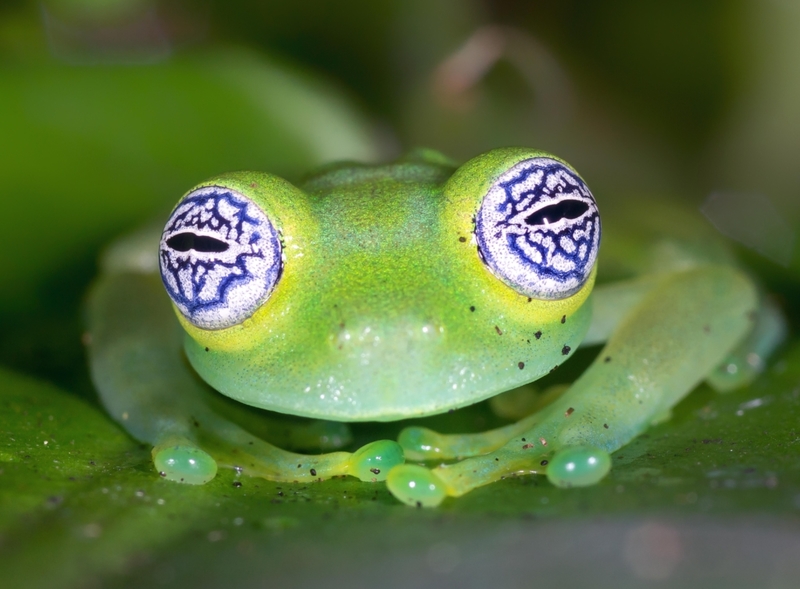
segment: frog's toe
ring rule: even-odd
[[[548,480],[554,485],[562,488],[586,486],[594,485],[607,475],[611,467],[611,460],[608,452],[598,448],[583,446],[574,446],[557,451],[550,460],[546,472]]]
[[[403,429],[398,436],[398,442],[407,456],[411,460],[430,460],[442,458],[442,448],[445,444],[441,435],[434,431],[424,427],[416,426],[410,426]]]
[[[418,465],[405,464],[391,470],[387,478],[387,486],[392,494],[400,501],[413,506],[422,507],[436,507],[444,500],[447,495],[445,484],[433,471]]]
[[[363,481],[381,481],[386,480],[388,472],[395,467],[404,463],[404,455],[402,447],[396,442],[388,440],[380,440],[365,445],[352,454],[349,459],[349,473]]]
[[[155,446],[152,451],[153,460],[155,467],[161,476],[170,481],[199,485],[209,482],[217,475],[217,463],[209,454],[187,441],[183,440],[169,440]]]

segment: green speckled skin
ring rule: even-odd
[[[753,379],[783,335],[781,313],[760,298],[750,279],[736,267],[726,248],[703,227],[668,209],[654,212],[655,203],[613,211],[603,222],[607,253],[599,260],[617,280],[594,287],[596,268],[576,294],[559,300],[536,300],[517,293],[489,271],[476,249],[474,216],[487,190],[500,175],[522,160],[549,154],[517,148],[492,150],[458,167],[436,152],[419,150],[387,165],[333,164],[296,186],[262,171],[225,174],[198,185],[233,189],[259,204],[280,232],[284,262],[282,274],[269,298],[243,323],[223,329],[204,331],[172,311],[159,283],[154,255],[159,232],[145,231],[113,246],[104,259],[104,272],[92,290],[89,305],[90,362],[95,383],[108,412],[134,436],[155,446],[154,459],[166,479],[200,484],[214,477],[217,465],[276,480],[309,481],[347,473],[367,481],[385,480],[401,502],[428,507],[513,473],[545,473],[550,459],[559,467],[551,476],[563,488],[596,483],[608,472],[608,456],[660,418],[704,378],[724,390]],[[230,422],[181,356],[184,352],[199,376],[217,390],[248,405],[301,416],[341,421],[392,420],[435,414],[464,406],[533,381],[564,362],[584,339],[591,344],[608,342],[589,369],[571,387],[554,390],[534,404],[536,412],[509,426],[477,435],[442,435],[423,428],[406,428],[397,442],[376,441],[356,451],[309,456],[280,450]],[[403,464],[403,451],[411,460],[462,461],[432,469]]]
[[[541,377],[568,358],[563,349],[575,350],[589,327],[590,313],[584,302],[593,282],[571,297],[556,301],[533,301],[509,288],[490,273],[479,258],[473,238],[473,216],[492,180],[518,161],[542,154],[528,150],[498,150],[474,160],[458,170],[418,153],[386,166],[345,165],[328,169],[308,179],[298,190],[265,173],[247,173],[223,175],[199,186],[231,187],[258,202],[280,229],[285,245],[285,271],[271,296],[249,321],[225,330],[205,332],[182,321],[188,333],[186,352],[193,366],[206,381],[224,394],[257,407],[298,415],[339,420],[389,420],[428,415],[464,406]]]

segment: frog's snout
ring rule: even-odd
[[[329,339],[334,354],[339,355],[341,360],[348,359],[355,360],[362,365],[368,365],[374,361],[389,360],[395,363],[404,357],[410,358],[419,354],[428,354],[443,343],[446,331],[442,322],[428,319],[424,320],[410,318],[395,322],[389,327],[380,319],[352,322],[341,321],[333,330]]]
[[[441,411],[441,393],[448,385],[449,369],[442,367],[452,364],[447,343],[448,330],[442,322],[427,318],[395,316],[388,319],[378,316],[349,322],[345,320],[333,326],[329,333],[327,356],[321,363],[326,366],[319,391],[328,412],[345,407],[344,418],[363,420],[391,420]]]

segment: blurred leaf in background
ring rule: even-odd
[[[800,10],[791,2],[748,0],[662,3],[514,0],[263,1],[47,0],[31,4],[17,0],[0,6],[0,178],[5,194],[0,222],[0,364],[14,369],[0,371],[0,572],[13,587],[314,584],[433,586],[447,584],[512,585],[521,576],[547,586],[584,583],[617,588],[667,580],[689,587],[710,574],[724,587],[795,587],[797,575],[797,514],[800,492],[797,422],[800,356],[795,342],[752,387],[721,398],[701,388],[676,409],[675,416],[618,453],[610,477],[597,487],[563,492],[532,476],[506,480],[425,513],[396,504],[384,488],[341,479],[303,487],[236,478],[228,471],[201,489],[170,485],[153,475],[149,454],[105,417],[89,386],[80,341],[80,303],[102,244],[153,216],[162,215],[188,187],[214,174],[235,169],[262,169],[294,179],[329,159],[379,160],[421,144],[463,159],[499,145],[527,145],[553,151],[577,166],[602,201],[666,195],[684,206],[697,207],[712,193],[739,195],[724,202],[768,203],[727,218],[733,238],[743,242],[761,209],[771,208],[793,239],[800,227],[800,176],[794,160],[800,152]],[[744,246],[739,251],[798,324],[800,252],[796,238],[785,268]],[[480,405],[460,419],[474,430],[485,427],[489,417]],[[395,425],[372,425],[356,435],[392,435]],[[581,357],[566,377],[581,371]]]
[[[330,159],[375,160],[381,151],[372,125],[335,85],[284,60],[225,44],[206,44],[174,54],[172,50],[149,53],[153,42],[147,28],[161,24],[153,2],[120,2],[118,6],[65,0],[40,6],[40,11],[7,9],[0,30],[0,83],[0,123],[5,143],[0,172],[5,191],[4,214],[0,219],[0,266],[5,269],[5,285],[0,292],[0,319],[6,327],[0,345],[7,363],[60,379],[82,360],[77,343],[80,298],[94,272],[97,253],[105,242],[157,214],[163,215],[190,186],[214,174],[237,169],[267,169],[293,178]],[[121,46],[114,34],[127,23],[126,16],[136,22]],[[53,38],[53,27],[68,27],[74,33],[68,40]],[[74,339],[66,347],[61,339],[70,336]]]

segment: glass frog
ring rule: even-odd
[[[490,151],[458,167],[436,151],[417,150],[387,165],[331,164],[297,186],[265,172],[226,173],[192,188],[177,204],[163,229],[146,230],[119,241],[107,251],[88,303],[91,373],[106,409],[134,437],[153,446],[154,467],[166,479],[199,485],[214,478],[218,465],[277,481],[309,481],[350,474],[366,481],[384,481],[398,500],[427,507],[513,473],[544,473],[553,484],[564,487],[596,484],[610,469],[609,455],[669,413],[671,407],[704,379],[722,391],[750,381],[782,337],[782,317],[714,237],[671,218],[669,208],[603,227],[609,269],[621,279],[594,287],[601,234],[599,207],[583,179],[566,162],[544,152],[509,147]],[[398,441],[380,440],[350,453],[297,454],[265,442],[254,427],[238,425],[213,389],[241,403],[275,412],[318,419],[285,425],[264,417],[294,447],[313,446],[315,439],[331,450],[346,443],[347,430],[335,422],[402,420],[451,411],[517,388],[550,373],[583,344],[606,344],[580,379],[537,398],[540,407],[511,425],[479,434],[443,435],[414,425],[403,430]],[[432,469],[419,465],[430,460],[440,465]]]

